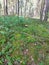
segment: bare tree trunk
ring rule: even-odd
[[[19,0],[18,1],[18,17],[19,15]]]
[[[8,15],[8,9],[7,4],[7,0],[4,0],[4,14],[7,15]]]
[[[26,10],[27,4],[27,0],[26,0],[24,12],[24,16],[26,16]]]
[[[5,11],[5,0],[3,0],[4,2],[4,16],[6,12]]]
[[[46,5],[45,14],[44,21],[47,21],[48,17],[49,5],[49,0],[46,0]]]
[[[21,7],[21,17],[23,14],[23,7],[24,3],[23,0],[21,0],[20,4],[21,3],[20,9]]]
[[[31,13],[32,8],[31,10],[32,7],[32,3],[30,2],[29,14],[29,17],[31,17],[33,13]]]
[[[45,14],[44,21],[47,21],[48,17],[48,9],[46,7]]]
[[[45,2],[45,0],[42,0],[41,5],[40,15],[40,19],[42,22],[43,17],[43,13]]]
[[[16,14],[18,14],[18,5],[17,0],[16,1]]]
[[[7,6],[8,4],[7,0],[6,1],[6,15],[8,15],[8,6]]]
[[[21,8],[21,17],[22,15],[22,6]]]

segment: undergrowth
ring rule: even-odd
[[[49,23],[47,22],[41,22],[40,20],[28,18],[13,16],[1,16],[0,19],[0,65],[30,65],[28,64],[33,65],[35,64],[36,65],[49,65]]]

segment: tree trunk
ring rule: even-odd
[[[49,0],[46,0],[46,5],[45,14],[44,21],[47,21],[48,17],[49,5]]]
[[[19,0],[18,1],[18,17],[19,15]]]
[[[7,0],[4,0],[4,14],[7,15],[8,15],[8,9],[7,4]]]
[[[43,18],[43,14],[45,2],[45,0],[42,0],[41,5],[40,15],[40,19],[42,22]]]
[[[8,6],[7,0],[6,1],[6,15],[8,15],[8,7],[7,4]]]
[[[22,6],[21,8],[21,17],[22,15]]]
[[[27,0],[26,0],[24,12],[24,16],[26,16],[26,10],[27,4]]]

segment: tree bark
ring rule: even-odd
[[[19,15],[19,0],[18,1],[18,17]]]
[[[40,15],[40,19],[42,22],[43,18],[43,13],[45,2],[45,0],[42,0],[41,5]]]
[[[26,1],[24,11],[24,16],[26,16],[26,10],[27,4],[27,0]]]
[[[7,0],[4,0],[4,14],[7,15],[8,15],[8,8],[7,3],[8,5]]]

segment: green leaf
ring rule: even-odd
[[[7,55],[6,54],[6,58],[8,61],[8,65],[12,65],[11,58]]]
[[[42,61],[38,64],[40,65],[44,65],[44,62]]]

